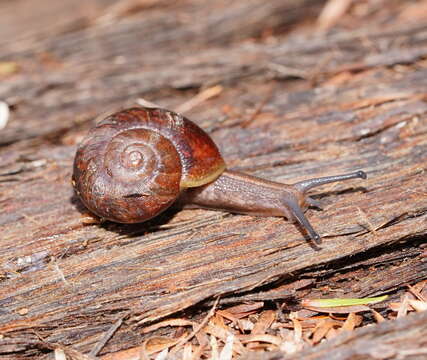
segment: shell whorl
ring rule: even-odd
[[[73,183],[77,193],[88,208],[99,216],[116,222],[131,223],[146,221],[169,207],[179,195],[181,189],[205,184],[215,179],[223,170],[225,166],[217,148],[206,133],[190,121],[175,113],[163,109],[133,108],[109,116],[90,131],[87,137],[78,148],[74,162]]]

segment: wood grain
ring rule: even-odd
[[[260,12],[260,1],[241,2],[227,10],[223,1],[213,1],[206,9],[194,1],[200,18],[197,22],[170,19],[167,6],[136,13],[130,18],[122,15],[112,24],[94,24],[66,34],[59,31],[35,43],[6,41],[1,57],[18,63],[21,70],[0,82],[0,98],[12,106],[11,122],[0,132],[0,332],[8,341],[0,342],[0,354],[21,358],[43,356],[38,347],[39,336],[52,343],[67,344],[87,353],[121,314],[131,313],[125,324],[109,342],[106,352],[134,346],[142,340],[133,329],[219,296],[237,301],[260,293],[265,299],[274,296],[264,288],[294,284],[300,277],[342,286],[348,296],[367,296],[395,290],[427,277],[426,257],[421,257],[427,232],[427,33],[424,21],[409,24],[398,19],[385,27],[378,22],[358,30],[341,30],[332,34],[288,33],[282,29],[283,23],[269,22],[273,13],[293,4],[299,9],[284,20],[296,25],[305,19],[304,8],[318,9],[311,1],[273,1]],[[364,169],[369,180],[328,185],[312,193],[324,206],[323,211],[311,209],[306,214],[324,239],[321,248],[315,248],[298,227],[280,218],[258,218],[203,210],[172,209],[149,223],[137,225],[85,224],[87,212],[72,192],[69,178],[76,145],[99,115],[131,105],[142,96],[172,109],[211,84],[222,84],[222,94],[185,114],[210,132],[231,168],[283,182]],[[281,29],[273,41],[242,42],[241,39],[261,34],[263,29]],[[229,24],[213,39],[207,35],[216,20]],[[178,13],[185,16],[192,1],[178,2]],[[159,28],[153,38],[143,37],[149,27]],[[13,339],[28,339],[26,345],[13,345]],[[297,299],[302,296],[296,289],[286,295]],[[238,34],[238,18],[245,30]],[[264,104],[252,120],[251,114]]]
[[[249,360],[259,359],[260,360],[304,359],[315,360],[327,359],[334,360],[354,360],[362,358],[368,360],[381,359],[421,359],[425,358],[426,352],[426,344],[427,328],[425,324],[427,320],[427,311],[419,315],[411,315],[406,318],[398,319],[394,321],[388,321],[375,326],[367,327],[351,332],[345,332],[336,338],[313,348],[305,350],[293,356],[285,356],[277,352],[252,355],[248,354],[245,358]]]

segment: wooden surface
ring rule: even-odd
[[[346,332],[334,339],[291,356],[285,356],[277,352],[273,352],[269,354],[263,354],[263,360],[295,360],[299,359],[316,360],[348,360],[361,359],[368,360],[385,359],[389,360],[400,359],[425,359],[426,355],[427,335],[427,312],[420,314],[411,315],[406,318],[399,319],[382,323],[376,326],[367,327],[351,332]],[[260,359],[260,354],[255,354],[245,357],[249,360]]]
[[[17,16],[12,10],[2,15],[15,25],[16,38],[2,39],[0,62],[11,61],[18,65],[17,73],[0,75],[0,98],[11,106],[10,122],[0,133],[0,335],[0,352],[14,358],[44,356],[36,344],[40,338],[87,352],[119,316],[129,314],[126,322],[104,348],[105,353],[134,346],[143,341],[136,329],[165,316],[219,296],[226,302],[254,297],[300,299],[309,288],[316,295],[316,284],[340,288],[344,296],[364,296],[396,291],[405,285],[427,278],[425,243],[427,228],[427,60],[427,20],[418,13],[427,8],[426,1],[416,1],[416,10],[395,1],[363,17],[355,17],[334,31],[323,33],[316,31],[315,18],[323,3],[316,1],[241,1],[229,6],[223,1],[200,2],[187,0],[170,4],[160,1],[146,6],[110,7],[101,4],[89,20],[71,19],[34,32],[12,20]],[[142,97],[173,110],[214,84],[223,86],[219,95],[184,113],[210,132],[231,168],[279,181],[288,182],[361,169],[368,173],[368,179],[324,186],[312,192],[324,206],[324,211],[308,210],[307,216],[323,238],[323,245],[317,249],[296,226],[280,218],[258,218],[211,211],[172,209],[156,219],[142,225],[87,224],[87,212],[73,194],[70,183],[71,167],[76,145],[100,115],[134,104]],[[302,277],[311,280],[304,293],[286,288]],[[0,0],[0,10],[10,3]]]

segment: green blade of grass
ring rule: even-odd
[[[388,297],[388,295],[383,295],[385,296],[366,298],[345,298],[323,299],[311,299],[303,300],[302,303],[303,306],[318,307],[332,307],[345,306],[364,305],[377,303],[386,300]]]

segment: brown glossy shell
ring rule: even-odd
[[[225,169],[225,164],[216,146],[207,134],[192,122],[178,114],[167,110],[155,108],[132,108],[115,113],[108,117],[91,130],[86,138],[78,148],[74,162],[73,177],[73,185],[78,195],[86,206],[97,215],[116,222],[131,223],[146,221],[168,208],[175,200],[182,189],[204,185],[216,179]]]

